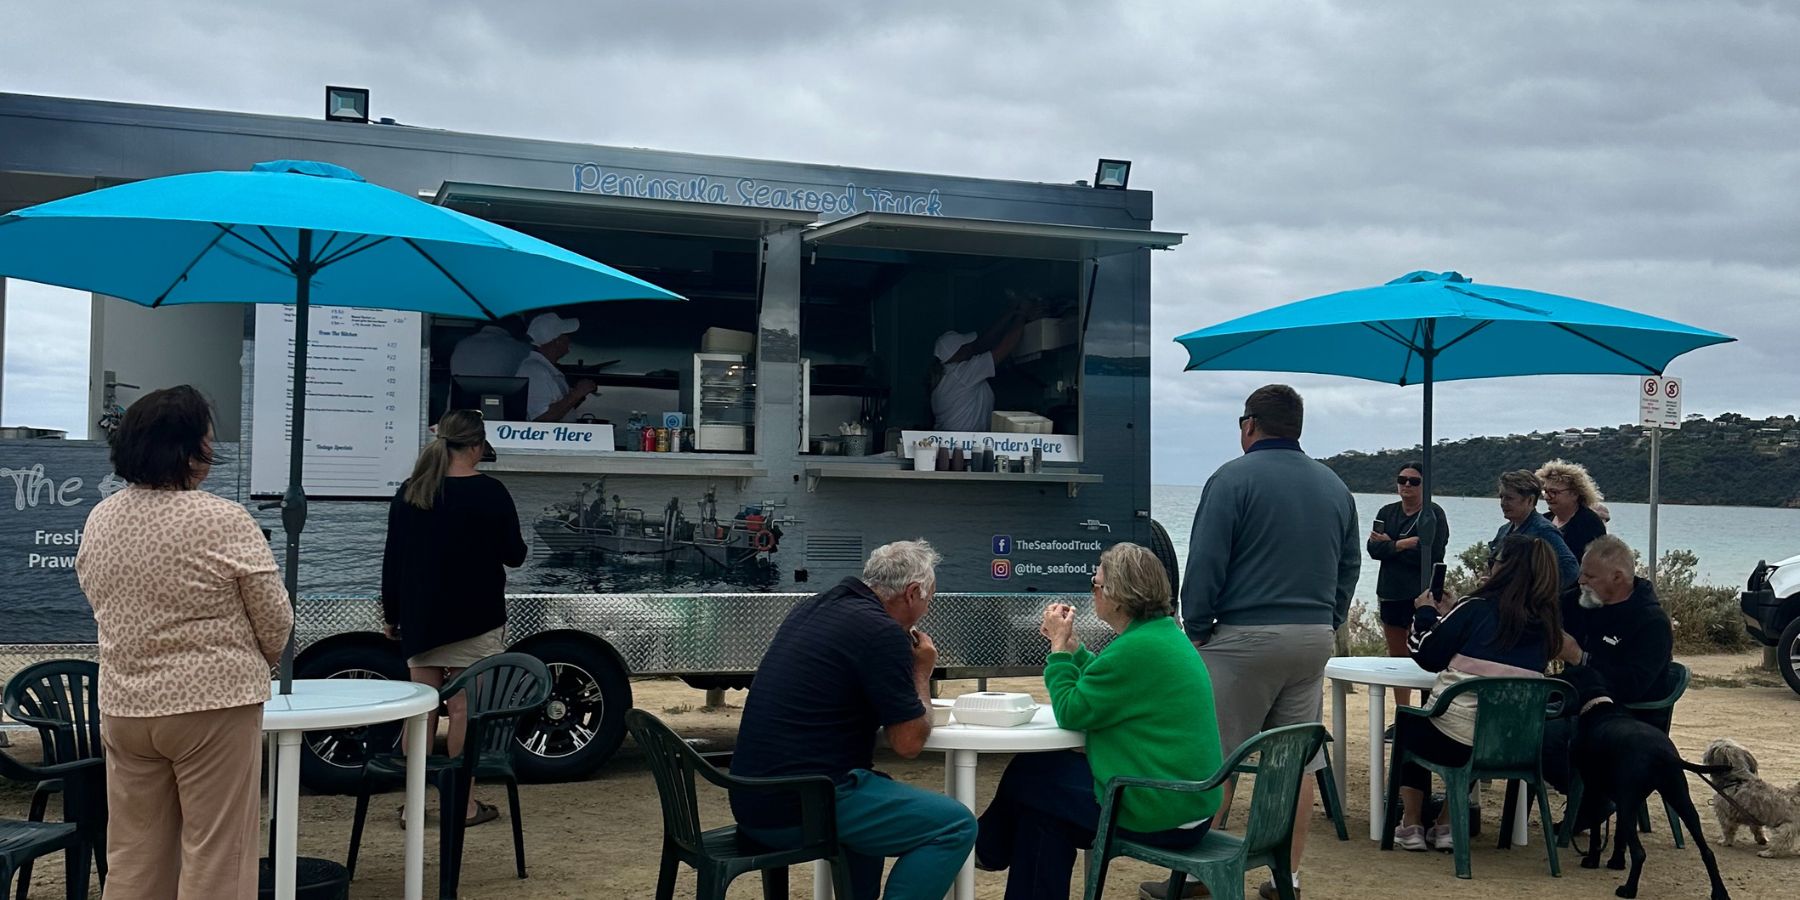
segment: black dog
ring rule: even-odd
[[[1581,709],[1573,749],[1574,764],[1589,796],[1611,800],[1617,811],[1617,840],[1607,868],[1624,870],[1624,856],[1628,847],[1632,865],[1626,882],[1615,891],[1618,897],[1635,899],[1646,854],[1636,827],[1637,813],[1652,791],[1659,793],[1684,823],[1703,860],[1711,882],[1713,900],[1730,900],[1720,876],[1715,857],[1706,843],[1699,818],[1688,789],[1685,771],[1716,775],[1719,767],[1697,766],[1682,760],[1669,737],[1657,728],[1636,719],[1627,710],[1611,701],[1604,676],[1588,667],[1571,666],[1561,676],[1575,688]],[[1585,868],[1598,868],[1601,843],[1594,839],[1581,865]]]

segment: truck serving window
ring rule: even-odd
[[[757,416],[756,342],[764,232],[772,226],[794,226],[802,214],[653,199],[613,197],[478,185],[446,184],[437,202],[521,231],[605,263],[687,297],[687,302],[617,301],[559,308],[532,334],[537,312],[495,323],[438,319],[431,330],[431,415],[478,400],[505,418],[613,425],[614,451],[754,453]],[[663,425],[675,413],[683,425],[646,441],[642,430]],[[535,345],[566,331],[567,347]],[[546,397],[567,398],[545,412]],[[511,381],[499,373],[511,364]]]

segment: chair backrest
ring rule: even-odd
[[[1286,847],[1291,838],[1298,797],[1307,764],[1318,754],[1327,737],[1326,729],[1320,724],[1300,724],[1268,730],[1251,737],[1223,764],[1225,770],[1236,770],[1252,753],[1258,757],[1255,766],[1255,784],[1247,820],[1243,830],[1244,851],[1249,855]]]
[[[1477,677],[1458,682],[1443,691],[1435,701],[1439,708],[1446,708],[1458,694],[1473,693],[1477,703],[1470,765],[1478,770],[1538,772],[1546,720],[1560,716],[1576,696],[1574,688],[1561,680],[1538,677]]]
[[[481,759],[504,760],[508,758],[522,718],[542,707],[550,696],[551,678],[546,665],[534,656],[522,653],[502,653],[482,659],[465,670],[440,692],[445,699],[459,693],[466,694],[468,730],[464,745],[464,764],[474,765]]]
[[[649,762],[661,804],[666,837],[690,852],[701,853],[701,824],[698,809],[696,775],[701,767],[711,765],[665,724],[653,715],[637,708],[626,713],[627,728]]]
[[[1690,685],[1691,672],[1684,664],[1672,660],[1668,670],[1673,673],[1673,685],[1667,695],[1656,700],[1630,704],[1626,704],[1627,709],[1644,711],[1670,709],[1681,699]]]
[[[55,659],[34,664],[20,671],[8,682],[0,699],[7,716],[33,727],[39,732],[46,764],[56,764],[101,757],[102,753],[98,699],[99,666],[94,661],[75,659]]]

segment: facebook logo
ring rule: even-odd
[[[992,539],[992,554],[995,556],[1009,556],[1013,547],[1013,543],[1010,535],[995,535]]]

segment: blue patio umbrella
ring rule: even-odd
[[[1186,370],[1250,370],[1333,374],[1401,385],[1424,384],[1423,444],[1424,507],[1420,527],[1421,543],[1429,546],[1435,523],[1430,515],[1433,385],[1441,381],[1538,374],[1597,374],[1660,375],[1672,358],[1701,347],[1736,340],[1722,334],[1623,309],[1559,295],[1476,283],[1458,273],[1417,271],[1378,286],[1328,294],[1275,307],[1176,337],[1190,354]],[[1429,585],[1429,568],[1421,571],[1422,588]]]
[[[197,303],[293,303],[296,307],[295,371],[292,410],[289,486],[280,505],[287,544],[285,575],[290,598],[297,594],[299,539],[307,515],[302,480],[308,310],[315,304],[393,309],[490,320],[532,309],[595,301],[638,299],[681,300],[673,293],[542,240],[368,183],[349,169],[323,162],[284,160],[257,164],[249,171],[195,173],[164,177],[93,191],[0,216],[0,275],[113,296],[150,307]],[[291,639],[281,662],[282,692],[289,692],[294,648]]]

